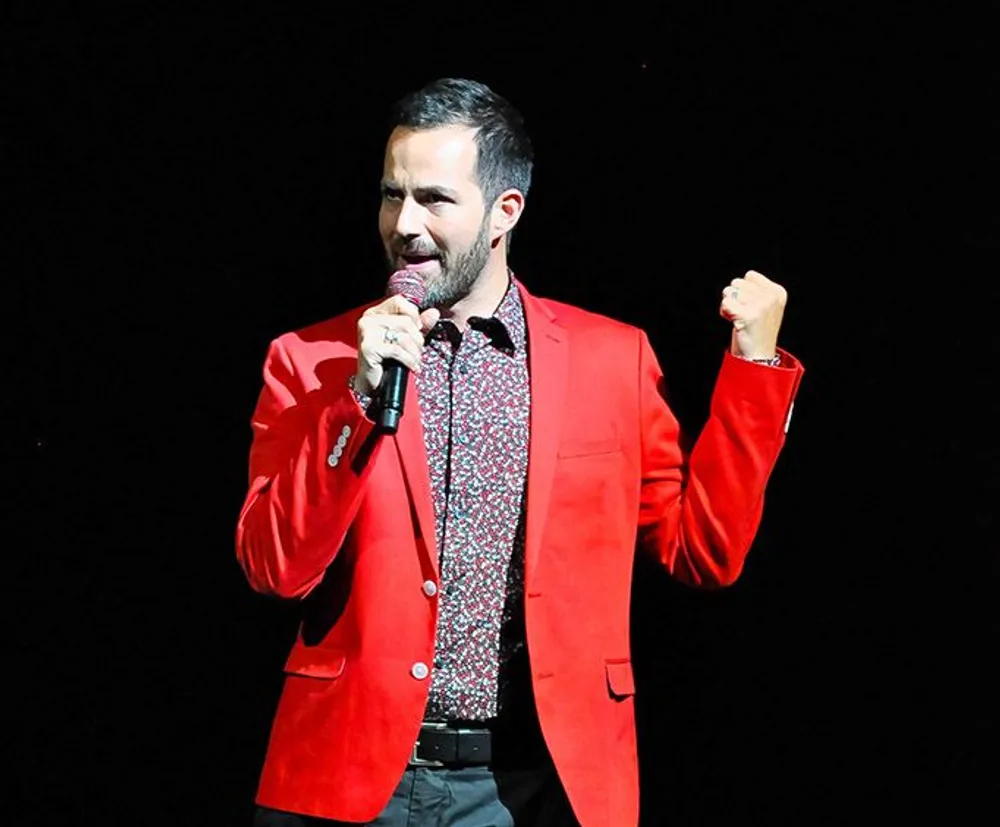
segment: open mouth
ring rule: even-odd
[[[439,260],[438,255],[406,254],[401,254],[398,258],[399,262],[406,267],[415,269],[427,266]]]

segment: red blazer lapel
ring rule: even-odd
[[[401,419],[396,433],[393,437],[399,454],[409,495],[410,507],[415,513],[419,530],[418,547],[428,555],[430,565],[437,579],[439,575],[438,558],[436,547],[436,527],[429,481],[428,462],[414,376],[411,372],[408,377],[406,398],[407,407]]]
[[[527,511],[525,561],[525,583],[530,587],[532,574],[538,558],[549,505],[552,481],[555,469],[567,378],[568,345],[566,329],[559,325],[553,313],[522,287],[521,291],[525,310],[528,338],[531,404],[527,493]]]

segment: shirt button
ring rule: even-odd
[[[438,592],[437,585],[433,581],[428,580],[423,583],[422,589],[425,595],[429,597],[433,597]]]
[[[339,462],[339,457],[335,453],[331,453],[327,459],[328,465],[331,467],[336,467]]]
[[[422,662],[415,662],[411,668],[411,675],[418,680],[423,680],[428,676],[429,672],[428,666]]]
[[[345,425],[342,429],[341,434],[344,438],[349,437],[351,433],[351,429],[349,425]]]

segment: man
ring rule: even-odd
[[[724,353],[708,420],[690,454],[682,450],[678,423],[664,400],[660,367],[642,330],[535,295],[507,268],[508,241],[524,210],[533,155],[518,112],[489,89],[472,81],[449,79],[433,83],[399,102],[385,152],[379,225],[390,272],[401,271],[426,294],[419,307],[399,294],[274,340],[265,359],[263,388],[254,415],[249,490],[238,520],[236,554],[254,590],[302,601],[302,624],[291,652],[257,796],[256,825],[370,824],[634,826],[638,820],[638,776],[628,621],[633,555],[637,545],[683,582],[711,589],[737,579],[762,516],[763,489],[781,448],[803,367],[776,344],[787,292],[762,274],[749,272],[724,288],[719,312],[733,324],[730,352]],[[408,369],[404,412],[395,433],[376,425],[390,359]]]

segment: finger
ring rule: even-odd
[[[421,329],[424,333],[428,331],[440,320],[440,310],[436,308],[429,308],[421,313],[419,318]]]
[[[421,360],[421,356],[423,349],[422,341],[418,341],[408,336],[405,336],[392,343],[384,343],[376,349],[383,359],[388,358],[398,358],[394,355],[401,352],[407,355],[408,361],[403,363],[412,369],[418,368]]]
[[[744,278],[747,282],[764,285],[765,284],[770,283],[770,280],[760,272],[753,270],[749,270],[744,274]]]
[[[367,317],[387,315],[401,315],[411,317],[416,323],[419,317],[419,312],[417,307],[411,302],[400,295],[393,295],[378,304],[367,309],[363,312],[362,317]]]
[[[420,324],[419,315],[415,318],[409,315],[404,315],[382,314],[384,315],[370,316],[363,320],[364,325],[373,329],[391,329],[415,335],[419,332]]]
[[[416,321],[407,315],[375,315],[363,318],[358,322],[363,338],[372,337],[372,341],[376,343],[380,340],[408,337],[419,343],[423,344],[423,337]],[[392,331],[397,335],[390,335],[388,331]]]
[[[742,319],[742,314],[743,308],[735,301],[731,298],[727,296],[720,304],[720,315],[724,318],[730,321],[734,321],[738,319]]]
[[[392,295],[385,303],[385,313],[393,315],[403,315],[412,319],[416,325],[419,325],[419,311],[417,306],[401,295]]]
[[[361,360],[369,368],[377,367],[387,359],[398,359],[412,369],[416,368],[420,363],[423,351],[423,345],[407,336],[394,341],[387,341],[380,339],[367,342],[363,345],[360,351]],[[405,354],[406,358],[402,359],[401,354]]]
[[[722,292],[722,300],[734,303],[739,302],[741,289],[743,286],[741,280],[733,280],[735,281],[724,288]],[[737,284],[738,281],[741,283]]]
[[[388,359],[395,360],[414,372],[419,373],[421,364],[421,360],[415,344],[408,339],[380,347],[377,352],[380,358],[380,363],[384,363]]]

